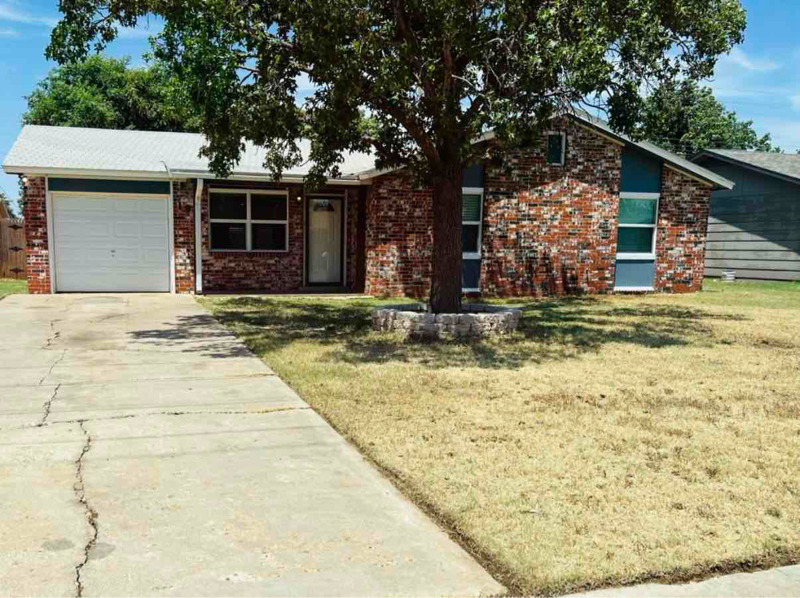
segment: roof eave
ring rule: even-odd
[[[87,169],[68,169],[41,167],[18,166],[3,164],[2,168],[5,173],[11,175],[30,175],[61,177],[72,177],[141,180],[183,180],[191,178],[199,178],[221,180],[240,180],[261,181],[266,179],[272,182],[272,177],[266,173],[244,172],[235,173],[225,179],[221,179],[209,171],[200,170],[142,171]],[[330,179],[326,182],[333,185],[344,184],[354,185],[367,184],[359,179],[357,175],[348,175],[335,179]],[[304,175],[286,175],[277,182],[302,184],[305,179]]]

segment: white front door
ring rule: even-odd
[[[131,196],[127,197],[94,195],[78,196],[53,194],[53,213],[56,290],[63,292],[102,292],[129,291],[148,292],[155,291],[168,292],[170,288],[169,236],[168,231],[168,199],[161,197]]]
[[[308,283],[313,284],[342,284],[342,228],[343,200],[339,198],[312,198],[309,201],[308,232]]]

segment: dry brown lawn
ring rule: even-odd
[[[681,296],[623,296],[522,302],[523,328],[511,338],[467,344],[419,344],[369,330],[369,309],[380,301],[309,298],[210,297],[201,301],[269,363],[282,378],[476,555],[513,593],[558,594],[603,586],[654,580],[678,581],[730,570],[758,568],[800,560],[800,283],[709,283],[703,293]]]

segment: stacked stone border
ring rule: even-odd
[[[466,304],[462,306],[462,314],[429,314],[427,305],[420,303],[377,307],[372,310],[372,330],[385,332],[398,331],[411,338],[428,339],[466,339],[505,335],[512,332],[518,328],[521,316],[521,310],[508,307],[483,304]]]

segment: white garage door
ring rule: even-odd
[[[65,292],[170,291],[168,216],[168,201],[164,198],[134,196],[121,198],[97,195],[78,196],[53,194],[54,249],[57,291]]]

